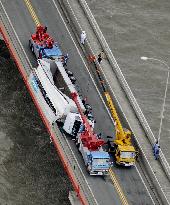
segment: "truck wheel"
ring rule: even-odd
[[[34,54],[34,48],[30,40],[29,41],[29,46],[33,54]]]
[[[32,44],[30,39],[29,41],[29,45],[30,49],[32,48]]]
[[[89,166],[87,164],[86,166],[86,170],[89,175],[90,173]]]
[[[34,49],[33,44],[31,50],[34,55]]]
[[[78,148],[79,151],[80,143],[76,143],[76,147]]]

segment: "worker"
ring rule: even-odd
[[[85,98],[82,99],[83,106],[84,105],[85,105],[87,100],[86,96]]]
[[[43,32],[46,33],[47,31],[47,26],[45,26]]]
[[[108,152],[110,152],[112,147],[111,144],[110,140],[107,141],[108,148]]]
[[[63,66],[67,66],[67,63],[69,58],[68,53],[65,55],[64,54],[63,62]]]
[[[85,131],[85,127],[83,123],[81,123],[80,127],[78,132],[81,133]]]
[[[103,50],[102,50],[100,54],[101,54],[102,59],[105,59],[106,57],[106,56]]]
[[[84,115],[88,116],[86,115],[88,115],[90,111],[86,109],[84,112]]]
[[[102,61],[102,55],[101,52],[98,56],[98,60],[97,58],[99,65]]]
[[[39,50],[39,57],[37,58],[42,59],[44,48],[42,46]]]
[[[90,63],[91,62],[95,62],[96,58],[95,55],[89,55],[88,59]]]
[[[80,41],[81,39],[81,44],[85,45],[84,44],[86,39],[86,35],[85,31],[82,31]]]
[[[91,111],[92,111],[92,107],[88,104],[86,104],[88,103],[84,104],[86,110]]]
[[[97,60],[99,64],[103,61],[102,60],[106,58],[106,56],[103,50],[102,52],[98,54],[98,56]]]
[[[159,140],[157,140],[153,147],[153,151],[155,159],[156,161],[158,159],[159,155],[160,145],[159,147],[158,141]]]
[[[100,139],[102,138],[102,134],[100,132],[98,135],[97,133],[97,138]]]
[[[136,151],[136,153],[135,157],[136,161],[138,160],[139,156],[139,151]]]
[[[90,110],[86,115],[89,120],[93,120],[93,116]]]

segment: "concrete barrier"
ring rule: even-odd
[[[131,104],[135,113],[147,136],[152,147],[156,140],[150,128],[148,123],[145,118],[137,102],[120,69],[102,33],[88,6],[85,0],[77,0],[81,6],[91,26],[107,57],[112,67],[113,71],[116,75],[119,81],[119,82]],[[156,176],[148,162],[148,161],[145,156],[144,151],[139,147],[139,149],[143,156],[142,159],[142,164],[146,167],[147,173],[151,180],[163,204],[169,204],[167,199],[162,188],[159,183]],[[66,10],[65,14],[71,25],[72,29],[78,40],[80,40],[81,26],[79,25],[73,10],[72,9],[68,3],[68,1],[63,1],[59,0],[61,6],[63,6],[63,10]],[[170,167],[162,151],[160,151],[160,162],[166,174],[168,179],[170,180]],[[92,53],[92,51],[89,45],[85,44],[82,49],[83,49],[86,54],[88,54]],[[135,144],[140,145],[137,139],[134,135],[136,142]],[[75,29],[76,31],[75,33],[74,31]]]
[[[100,29],[85,0],[79,0],[79,2],[83,9],[95,33],[105,52],[108,58],[108,59],[112,66],[113,70],[116,74],[118,78],[120,83],[124,90],[129,100],[130,101],[139,120],[144,129],[151,144],[152,145],[154,144],[156,140],[150,127],[146,119],[137,102],[121,70],[106,41]],[[170,168],[169,164],[166,159],[162,151],[160,151],[160,161],[167,175],[169,180],[170,180]]]
[[[16,34],[14,29],[11,24],[4,9],[0,1],[0,31],[7,46],[23,78],[25,84],[42,119],[44,123],[56,149],[60,157],[64,167],[77,194],[81,202],[81,204],[86,205],[90,204],[95,205],[97,204],[93,194],[90,189],[85,178],[73,153],[70,146],[68,146],[68,143],[64,136],[60,131],[57,125],[52,126],[47,119],[44,112],[39,104],[35,95],[28,80],[30,74],[32,70],[32,67]]]

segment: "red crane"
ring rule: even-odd
[[[72,98],[76,105],[81,116],[83,123],[85,127],[85,130],[82,132],[80,137],[82,142],[85,147],[86,147],[91,151],[95,151],[99,150],[100,147],[105,144],[104,140],[102,139],[98,139],[97,136],[93,131],[93,129],[90,125],[87,118],[84,114],[79,103],[77,98],[78,94],[76,92],[72,92],[74,93],[71,93]]]
[[[48,48],[52,48],[52,47],[54,43],[54,41],[52,37],[50,37],[50,36],[47,32],[47,27],[40,25],[36,27],[36,33],[31,35],[32,38],[34,42],[42,46],[44,45],[45,46]]]

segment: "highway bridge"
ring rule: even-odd
[[[105,77],[110,87],[114,99],[117,106],[122,108],[119,113],[124,124],[131,127],[134,134],[139,136],[134,143],[138,146],[142,144],[140,158],[145,156],[145,160],[141,158],[134,168],[126,169],[114,166],[110,172],[110,176],[106,178],[89,176],[85,169],[84,163],[80,154],[77,150],[72,140],[59,131],[57,125],[50,126],[46,117],[46,113],[43,110],[44,106],[36,95],[29,79],[32,68],[37,66],[36,60],[29,48],[28,43],[31,34],[35,31],[36,23],[40,22],[48,27],[49,32],[59,44],[64,53],[69,53],[70,57],[68,67],[75,75],[80,90],[83,96],[88,96],[88,102],[91,104],[96,121],[96,132],[100,132],[105,136],[114,136],[114,130],[113,121],[103,98],[100,88],[92,71],[93,68],[86,58],[88,54],[92,53],[97,54],[102,48],[95,35],[87,18],[82,11],[83,1],[79,1],[73,0],[68,1],[46,0],[39,0],[33,1],[25,0],[0,0],[1,22],[1,31],[6,42],[12,54],[23,77],[29,91],[49,132],[61,158],[64,166],[70,178],[82,204],[98,204],[102,205],[133,204],[149,205],[156,204],[169,204],[169,181],[165,174],[161,175],[163,181],[165,179],[164,185],[168,188],[161,187],[157,187],[157,182],[153,181],[155,176],[150,166],[153,166],[154,159],[153,158],[151,145],[147,139],[146,134],[134,112],[122,87],[115,72],[111,71],[112,62],[107,61],[103,64]],[[79,37],[81,29],[88,31],[88,44],[83,48],[79,43]],[[160,174],[162,174],[162,167],[158,161],[156,167]],[[149,173],[144,169],[147,165],[151,171]],[[147,154],[151,154],[148,162]],[[147,141],[147,147],[143,148]],[[127,107],[129,109],[124,112]],[[153,174],[153,178],[150,176]]]

